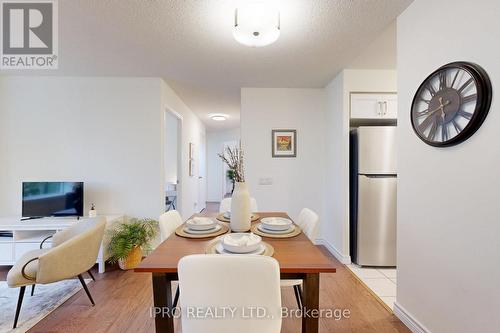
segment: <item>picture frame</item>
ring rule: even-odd
[[[189,144],[188,157],[188,168],[189,176],[192,177],[194,176],[195,171],[194,150],[195,148],[194,143],[190,142]]]
[[[272,158],[293,158],[297,156],[297,131],[293,129],[273,129],[272,132]]]

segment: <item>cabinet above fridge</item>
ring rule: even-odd
[[[389,123],[397,121],[397,93],[376,93],[350,92],[350,116],[351,122],[362,122],[371,121],[379,123]]]

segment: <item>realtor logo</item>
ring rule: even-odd
[[[1,12],[0,16],[2,20],[1,29],[1,69],[57,69],[58,63],[57,26],[57,4],[56,0],[23,1],[0,0],[1,6]]]

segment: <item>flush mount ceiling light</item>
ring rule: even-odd
[[[280,37],[280,13],[277,9],[262,2],[254,2],[238,7],[235,11],[235,21],[233,33],[234,38],[241,44],[252,47],[262,47],[273,43]]]
[[[223,121],[227,120],[228,116],[224,114],[213,114],[209,116],[212,120],[217,121]]]

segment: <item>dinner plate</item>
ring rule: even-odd
[[[261,224],[263,223],[259,223],[257,226],[257,229],[262,232],[264,233],[273,234],[287,234],[293,232],[295,229],[295,225],[292,224],[289,228],[290,229],[282,230],[271,230],[266,228]]]
[[[196,231],[200,231],[213,230],[217,224],[215,221],[209,218],[204,217],[200,218],[196,217],[192,219],[191,219],[186,222],[186,226],[188,226],[190,230]],[[195,219],[199,219],[200,222],[196,223]]]
[[[266,247],[265,245],[261,243],[258,248],[254,251],[245,253],[236,253],[225,250],[222,244],[222,242],[219,242],[216,247],[215,249],[217,253],[222,254],[241,255],[260,255],[264,253],[266,249]]]
[[[290,226],[294,223],[289,219],[281,217],[266,217],[261,219],[261,223],[266,230],[281,231],[285,231],[290,230]]]
[[[191,229],[187,226],[186,225],[183,229],[186,233],[193,234],[208,234],[213,233],[219,231],[222,227],[221,225],[217,224],[214,227],[214,228],[206,230],[195,230]]]

